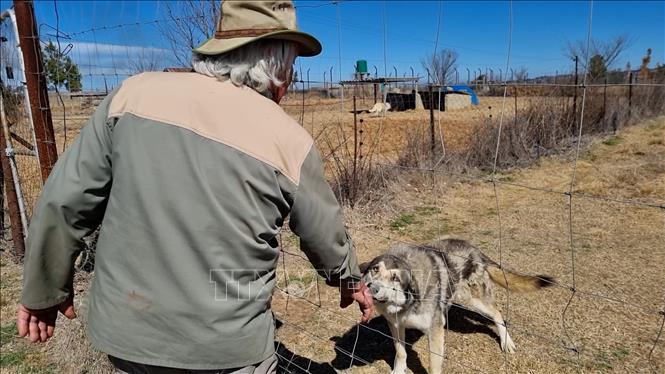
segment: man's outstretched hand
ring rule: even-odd
[[[342,281],[340,289],[341,298],[340,303],[340,308],[345,308],[352,304],[354,301],[358,302],[360,309],[362,313],[361,322],[364,323],[368,322],[371,318],[373,313],[373,298],[367,286],[361,281],[347,281],[349,282]]]
[[[60,312],[69,319],[73,319],[77,317],[73,306],[73,298],[69,299],[58,305],[46,309],[36,310],[27,308],[23,305],[19,304],[17,315],[17,327],[19,337],[23,337],[28,336],[31,342],[45,342],[53,336],[57,314]]]

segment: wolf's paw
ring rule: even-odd
[[[506,340],[506,342],[502,342],[501,347],[502,351],[509,353],[515,353],[516,349],[516,347],[514,343],[510,337],[509,336]]]
[[[392,369],[391,374],[406,374],[406,369],[402,369],[398,370],[393,370]]]

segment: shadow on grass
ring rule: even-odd
[[[360,327],[360,333],[357,337],[358,330],[356,326],[352,327],[341,336],[331,337],[331,341],[335,342],[335,349],[336,357],[330,362],[318,362],[296,354],[282,344],[276,343],[280,356],[280,373],[298,373],[331,374],[343,370],[370,365],[382,361],[392,368],[395,355],[394,345],[387,322],[382,316],[373,319],[366,325]],[[482,316],[470,311],[453,306],[448,313],[448,329],[452,332],[464,334],[482,334],[489,335],[499,343],[499,337],[491,327],[492,323]],[[427,373],[426,366],[429,361],[427,346],[414,350],[412,346],[425,334],[416,330],[406,329],[406,335],[407,367],[414,373]],[[277,328],[281,327],[281,322],[277,320]],[[354,351],[353,358],[350,353]]]

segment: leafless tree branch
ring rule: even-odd
[[[425,58],[421,59],[421,64],[424,68],[429,70],[433,76],[434,81],[440,84],[448,84],[453,82],[455,77],[455,71],[457,64],[458,55],[456,51],[449,49],[443,49],[437,53],[439,54],[429,56]]]
[[[596,39],[592,39],[589,48],[589,58],[597,55],[601,56],[606,68],[609,69],[616,63],[618,58],[633,44],[633,40],[628,35],[623,34],[606,41]],[[567,41],[564,50],[564,55],[572,59],[578,56],[580,65],[583,69],[587,69],[585,58],[587,49],[587,45],[586,41],[578,40],[580,41],[573,42]]]
[[[129,65],[130,71],[132,75],[150,71],[159,71],[163,69],[162,63],[163,59],[163,53],[157,53],[162,51],[151,48],[144,48],[133,58],[129,61]]]
[[[177,63],[183,66],[190,66],[191,50],[207,39],[213,36],[220,13],[219,1],[213,0],[202,1],[194,0],[182,0],[173,2],[164,2],[163,14],[165,18],[171,21],[158,24],[158,29],[168,41],[174,57]]]

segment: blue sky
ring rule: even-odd
[[[420,75],[424,74],[419,60],[434,51],[439,27],[438,48],[451,48],[459,53],[458,68],[461,81],[466,79],[466,70],[505,69],[509,33],[509,1],[480,1],[476,2],[444,1],[343,1],[335,5],[328,1],[302,1],[296,1],[300,28],[313,34],[321,40],[325,50],[319,57],[298,59],[304,73],[309,68],[311,80],[323,80],[323,73],[333,67],[334,79],[340,79],[339,56],[341,46],[342,79],[350,78],[355,60],[366,59],[373,74],[375,65],[380,75],[398,70],[398,75],[410,75],[411,67]],[[572,64],[562,53],[565,42],[586,39],[590,3],[586,1],[513,1],[513,30],[511,68],[527,67],[530,76],[570,71]],[[70,55],[81,67],[85,86],[100,84],[96,77],[103,74],[128,73],[127,60],[138,53],[156,53],[168,65],[169,52],[165,40],[154,25],[123,26],[123,27],[80,34],[63,43],[71,42],[75,45]],[[632,45],[614,67],[624,67],[628,61],[636,68],[648,47],[653,49],[652,64],[665,62],[665,1],[594,1],[592,35],[596,39],[607,39],[620,34],[630,35]],[[93,28],[163,19],[164,1],[45,1],[34,1],[43,39],[56,27],[55,4],[58,8],[60,28],[66,35]],[[7,8],[11,2],[2,0],[1,9]],[[92,73],[94,77],[84,77]]]

